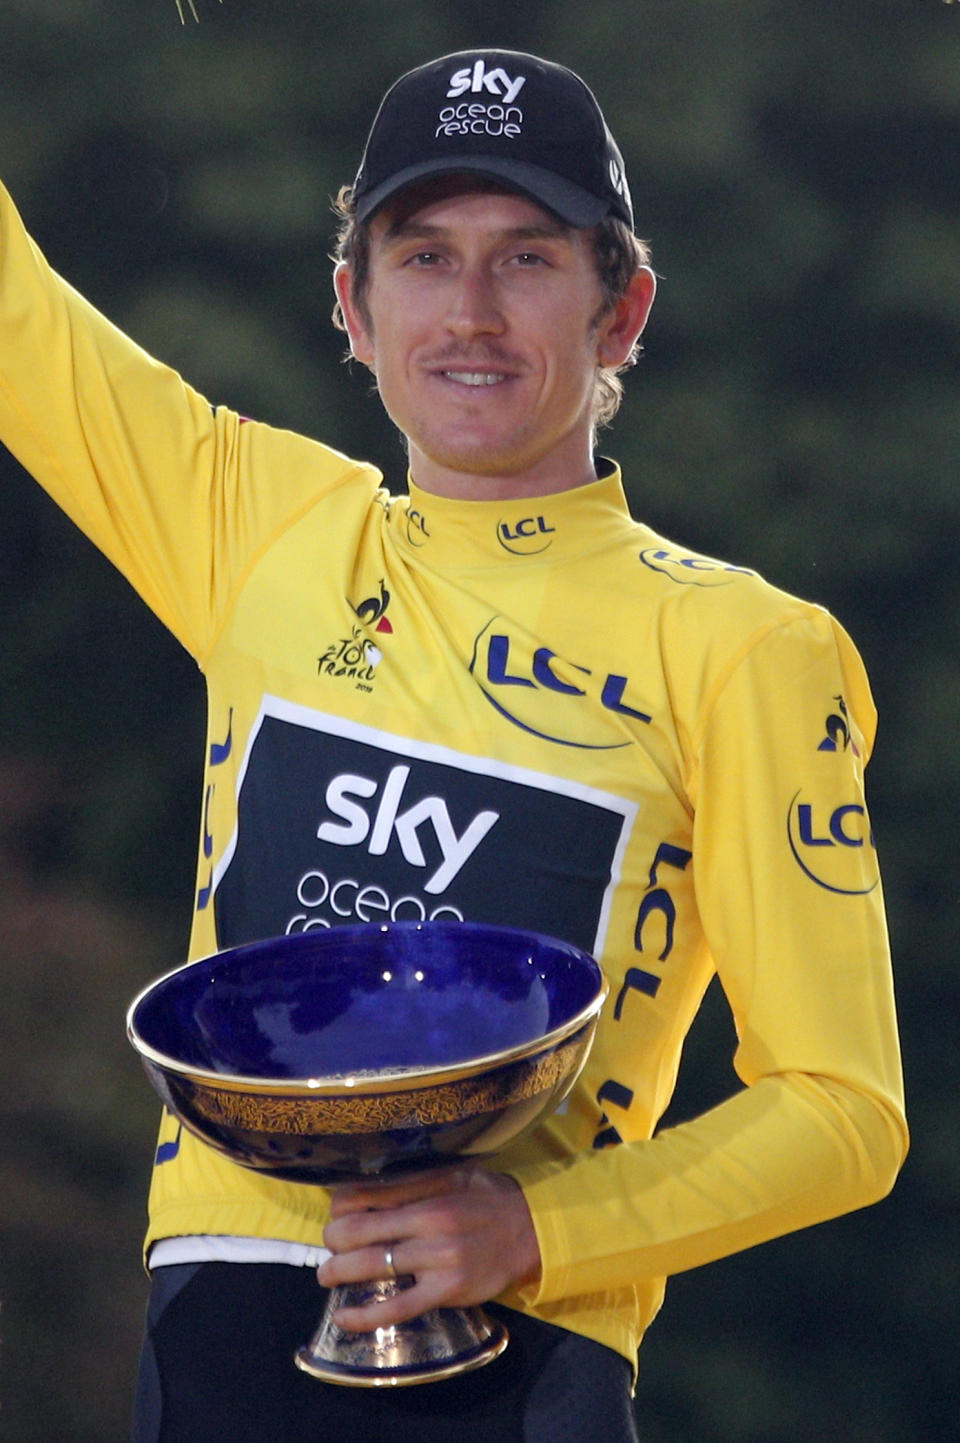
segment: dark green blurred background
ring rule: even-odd
[[[216,400],[375,460],[402,486],[402,452],[362,378],[340,366],[341,340],[329,327],[329,197],[353,172],[376,99],[400,69],[475,42],[537,49],[580,70],[597,91],[628,160],[641,232],[652,240],[661,290],[625,409],[603,447],[623,461],[635,512],[678,541],[759,569],[778,584],[828,605],[854,634],[869,667],[881,713],[880,745],[869,775],[895,948],[914,1148],[893,1198],[874,1209],[676,1279],[642,1352],[638,1410],[644,1443],[925,1443],[956,1438],[960,1177],[956,844],[960,702],[960,404],[960,5],[933,0],[842,0],[832,4],[703,0],[349,0],[197,0],[203,23],[180,28],[174,0],[5,0],[0,13],[0,170],[53,263],[121,325]],[[145,1285],[138,1256],[156,1107],[122,1031],[126,1002],[151,975],[182,960],[189,920],[203,716],[197,672],[114,573],[0,452],[0,865],[5,998],[0,1017],[0,1432],[13,1443],[108,1443],[125,1438]],[[677,1111],[690,1112],[729,1090],[730,1026],[713,994],[690,1043]]]

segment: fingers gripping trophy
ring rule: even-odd
[[[382,1178],[492,1156],[560,1103],[573,1085],[587,1057],[607,988],[596,961],[572,946],[532,932],[477,924],[437,922],[351,925],[237,947],[181,967],[150,984],[128,1009],[128,1035],[161,1099],[191,1132],[237,1164],[281,1179],[324,1186]],[[369,1333],[347,1333],[334,1319],[339,1310],[386,1301],[414,1281],[397,1273],[392,1245],[384,1247],[382,1280],[333,1288],[316,1334],[295,1355],[299,1368],[326,1381],[368,1387],[424,1383],[480,1367],[507,1345],[507,1330],[478,1308],[445,1308]]]

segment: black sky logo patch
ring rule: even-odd
[[[253,731],[240,776],[237,830],[214,874],[218,946],[232,946],[254,938],[347,923],[440,918],[474,920],[532,928],[594,952],[603,946],[611,898],[636,810],[634,802],[538,773],[412,741],[266,697],[260,721]]]

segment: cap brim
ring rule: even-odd
[[[552,172],[528,163],[499,157],[462,154],[449,160],[435,158],[404,169],[357,197],[356,218],[361,223],[367,220],[387,201],[409,186],[423,179],[446,174],[470,173],[500,182],[540,203],[568,224],[578,228],[586,228],[596,225],[612,212],[612,207],[604,200]]]

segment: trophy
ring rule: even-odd
[[[133,1001],[126,1030],[158,1095],[185,1127],[235,1163],[285,1180],[329,1186],[491,1156],[555,1108],[569,1092],[587,1057],[607,989],[598,963],[572,945],[532,932],[475,923],[437,921],[350,925],[277,938],[225,950],[181,967],[154,981]],[[357,1386],[393,1386],[433,1381],[482,1366],[503,1351],[508,1331],[480,1308],[445,1308],[366,1334],[345,1332],[332,1319],[337,1309],[390,1297],[412,1281],[401,1277],[333,1288],[318,1329],[294,1357],[299,1368],[326,1381]]]

